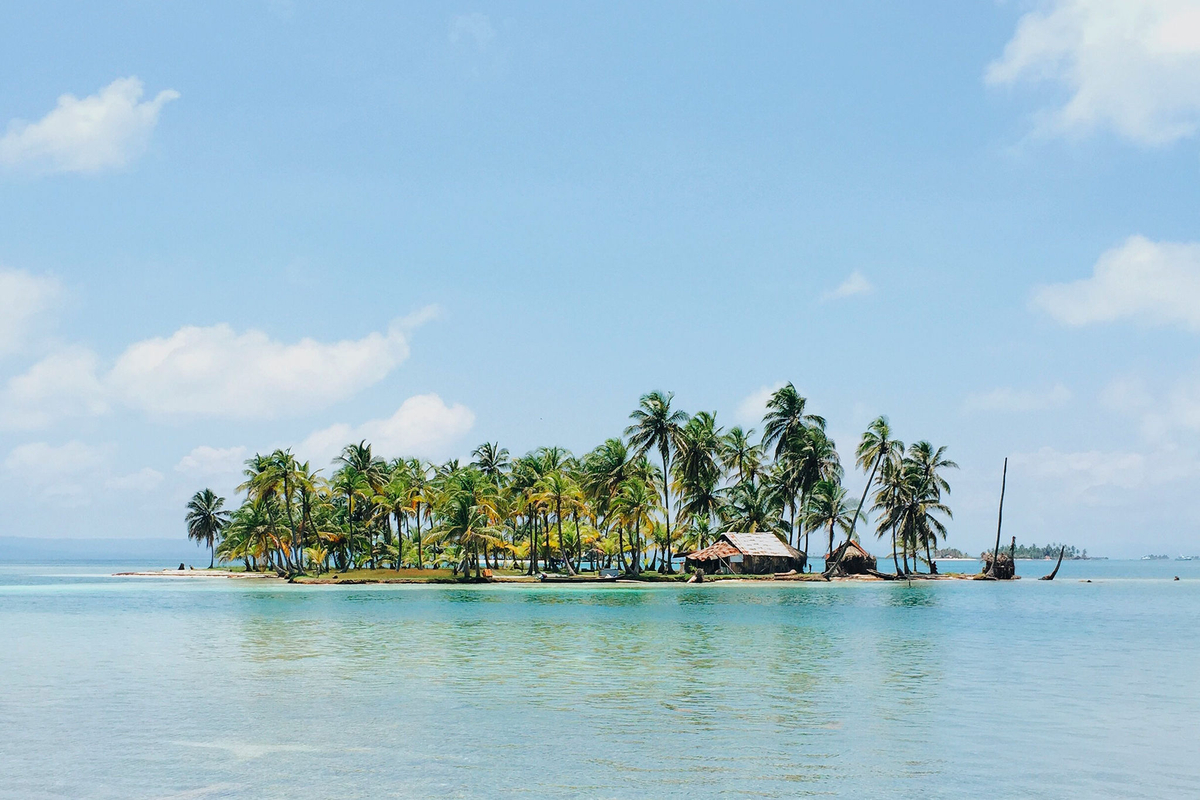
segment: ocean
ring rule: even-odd
[[[0,798],[371,798],[942,797],[1200,797],[1200,562],[1067,561],[1054,582],[1036,581],[1053,563],[1021,561],[1023,581],[629,586],[302,586],[216,579],[117,578],[110,575],[135,563],[0,564]]]

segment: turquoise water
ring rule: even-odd
[[[1057,581],[630,587],[306,587],[217,580],[112,578],[112,565],[1,566],[0,583],[0,798],[754,797],[1179,797],[1200,795],[1200,562],[1077,562],[1065,564]],[[1053,565],[1018,563],[1021,574],[1042,575]]]

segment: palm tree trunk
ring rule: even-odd
[[[897,576],[900,576],[900,566],[897,553],[897,540],[895,528],[893,525],[891,528],[891,537],[892,543],[893,559]]]
[[[418,557],[417,570],[423,569],[423,555],[421,533],[421,521],[420,517],[421,509],[421,503],[418,501],[415,505],[416,511],[415,515],[416,525],[416,536],[418,552]]]
[[[662,451],[664,490],[664,510],[666,542],[666,551],[665,572],[672,575],[674,572],[671,562],[671,538],[670,515],[670,501],[669,486],[670,478],[668,467],[669,462],[666,450]]]
[[[925,539],[925,549],[926,549],[929,574],[937,574],[936,565],[932,557],[928,538]]]
[[[209,543],[210,549],[210,565],[209,570],[213,569],[215,561],[215,551],[214,542],[210,539]]]

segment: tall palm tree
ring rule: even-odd
[[[887,417],[881,415],[871,422],[867,429],[863,434],[856,452],[856,465],[865,471],[870,464],[870,471],[846,538],[847,543],[853,538],[855,526],[862,514],[862,510],[881,464],[886,460],[895,460],[901,457],[905,445],[893,437]],[[826,565],[825,573],[827,577],[838,568],[848,548],[843,547],[839,553],[837,560],[831,565]]]
[[[615,522],[614,503],[624,481],[633,474],[634,460],[626,444],[619,438],[610,438],[583,458],[581,473],[582,488],[591,500],[594,512],[603,522],[603,528],[607,532]],[[623,526],[619,523],[615,526],[618,540],[616,553],[619,569],[626,571]]]
[[[666,527],[666,538],[670,542],[670,458],[672,450],[677,446],[682,426],[687,422],[688,417],[683,411],[671,411],[672,394],[655,391],[641,397],[638,408],[631,413],[630,418],[634,422],[624,431],[630,439],[630,445],[644,455],[650,448],[657,448],[661,458],[664,479],[662,483],[663,499],[663,510]],[[670,562],[672,557],[668,547],[666,572],[673,572]]]
[[[539,501],[546,504],[547,508],[553,508],[556,521],[560,552],[567,572],[571,575],[575,574],[571,561],[570,554],[563,543],[563,523],[564,511],[568,512],[578,503],[580,496],[579,489],[563,469],[555,469],[542,476],[538,483],[535,498]]]
[[[946,534],[945,526],[933,516],[933,512],[941,512],[952,518],[949,507],[941,502],[943,494],[950,494],[950,485],[941,473],[942,469],[958,469],[957,463],[945,457],[946,446],[935,448],[927,441],[922,440],[910,446],[908,456],[912,469],[916,474],[915,480],[920,488],[923,505],[919,524],[916,530],[925,549],[930,572],[936,575],[937,569],[931,551],[931,543],[936,543],[939,533],[944,540]]]
[[[230,512],[223,510],[225,499],[217,495],[211,489],[207,488],[196,493],[188,503],[186,519],[188,530],[188,538],[206,546],[210,549],[210,570],[215,565],[215,544],[230,521],[231,516]]]
[[[824,430],[826,422],[823,417],[806,413],[807,400],[799,394],[790,381],[773,393],[767,404],[767,412],[764,418],[763,448],[768,449],[775,447],[774,457],[778,460],[798,436],[809,427],[818,427]]]
[[[698,412],[681,429],[675,462],[673,467],[676,489],[680,498],[679,523],[702,519],[709,522],[717,516],[722,504],[719,486],[722,474],[721,465],[722,438],[720,428],[716,426],[715,414],[707,412]]]

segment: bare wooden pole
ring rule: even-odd
[[[993,559],[986,574],[991,577],[995,577],[995,572],[1000,542],[1002,524],[1003,506],[1006,483],[1007,459],[1005,457],[1002,475],[1002,488],[999,505],[998,519],[996,541],[993,555]]]

